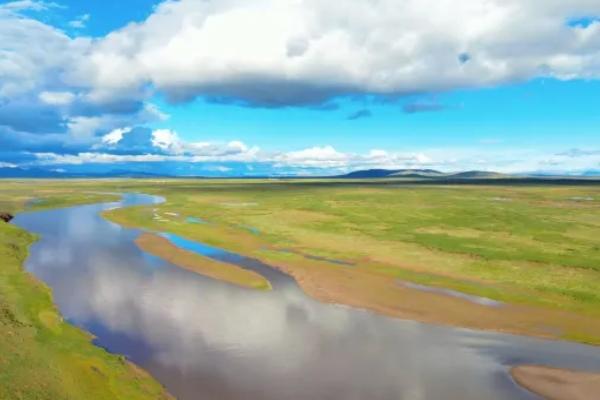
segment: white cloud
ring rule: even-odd
[[[12,163],[0,162],[0,168],[15,168],[18,166]]]
[[[169,118],[157,106],[148,102],[146,94],[143,90],[128,95],[124,98],[116,98],[112,92],[112,102],[101,101],[90,94],[89,78],[81,80],[73,73],[94,45],[94,41],[85,37],[71,38],[61,30],[29,17],[26,11],[46,9],[52,7],[52,3],[32,2],[12,2],[0,6],[0,106],[0,126],[8,126],[20,134],[10,136],[13,142],[28,134],[62,135],[52,142],[61,142],[67,147],[73,145],[80,146],[86,143],[93,145],[97,136],[123,126],[133,126]],[[22,145],[15,142],[15,147]]]
[[[345,1],[297,0],[258,0],[251,2],[236,0],[214,2],[184,0],[162,3],[144,23],[130,25],[98,42],[79,70],[93,77],[94,90],[104,93],[119,93],[149,82],[175,99],[187,99],[200,94],[238,98],[260,104],[275,105],[317,102],[334,95],[361,92],[392,94],[438,91],[461,87],[484,86],[542,76],[562,78],[597,78],[600,74],[600,23],[593,23],[586,27],[568,27],[567,20],[576,16],[600,15],[600,2],[589,0],[548,0],[540,1],[504,0],[409,0],[358,0],[349,5]]]
[[[2,45],[0,49],[0,98],[12,99],[16,96],[32,93],[36,97],[48,87],[61,87],[58,92],[68,91],[69,86],[68,78],[69,72],[83,57],[91,42],[85,38],[71,39],[59,30],[36,20],[20,16],[11,11],[7,11],[4,4],[0,9],[0,41]]]
[[[16,12],[29,10],[30,11],[43,11],[47,10],[51,8],[64,8],[60,5],[58,3],[32,0],[17,0],[15,1],[11,1],[0,6],[0,10],[4,10]]]
[[[98,115],[90,116],[74,116],[69,118],[67,122],[68,132],[71,138],[80,140],[83,139],[94,143],[96,136],[124,127],[122,126],[142,125],[148,122],[165,120],[166,115],[160,112],[156,107],[151,104],[146,104],[142,109],[128,113],[102,113]]]
[[[82,116],[78,116],[76,117],[72,117],[67,123],[68,129],[70,134],[72,138],[77,139],[90,139],[94,137],[96,133],[104,124],[104,118],[97,116],[92,117]]]
[[[102,137],[102,143],[110,145],[113,145],[118,143],[123,139],[123,135],[127,133],[131,132],[132,129],[128,127],[124,127],[126,128],[119,128],[115,129]]]
[[[63,106],[71,104],[76,98],[75,94],[66,91],[56,92],[44,91],[39,94],[39,99],[46,104],[58,106]]]
[[[90,14],[84,14],[79,16],[73,20],[69,21],[69,26],[75,29],[82,29],[86,27],[87,23],[90,19]]]
[[[161,129],[155,130],[152,134],[152,145],[162,150],[166,151],[170,153],[175,154],[181,153],[182,149],[182,145],[177,135],[174,131],[167,129]]]
[[[70,165],[93,164],[108,164],[124,162],[157,162],[169,160],[167,156],[155,154],[133,155],[119,155],[103,153],[85,152],[75,154],[35,153],[40,165]]]
[[[232,168],[220,165],[215,166],[209,165],[205,167],[204,170],[209,171],[213,171],[217,172],[226,173],[232,171]]]
[[[336,167],[347,166],[352,156],[339,152],[331,146],[324,146],[322,147],[314,147],[292,152],[284,153],[275,157],[275,161],[280,165],[288,165],[306,167]]]

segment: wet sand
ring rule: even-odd
[[[141,249],[155,256],[159,257],[183,268],[209,277],[240,286],[255,289],[267,290],[271,287],[269,281],[259,274],[255,272],[241,268],[232,264],[222,263],[179,248],[166,239],[156,235],[145,233],[138,237],[135,242]]]
[[[511,374],[517,383],[530,391],[539,395],[548,400],[596,400],[600,399],[600,374],[570,370],[566,370],[541,366],[519,366],[511,369]]]

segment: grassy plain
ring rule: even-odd
[[[112,211],[109,218],[122,224],[173,233],[257,258],[277,266],[295,277],[306,292],[322,300],[362,307],[387,314],[432,322],[566,339],[599,344],[600,338],[600,186],[530,185],[414,185],[405,183],[290,181],[181,181],[121,182],[116,185],[123,190],[135,190],[164,195],[168,202],[157,207],[162,218],[154,219],[150,207],[137,207]],[[401,285],[406,281],[463,292],[504,302],[506,307],[486,307],[448,296],[423,292]],[[199,218],[204,223],[189,223],[187,217]]]
[[[49,289],[22,269],[29,245],[35,241],[34,236],[12,225],[0,222],[0,399],[64,400],[73,399],[170,399],[161,386],[145,373],[121,357],[110,354],[92,344],[90,335],[64,322],[53,304]],[[25,208],[32,209],[48,208],[110,200],[116,196],[87,192],[64,183],[50,182],[18,182],[0,181],[0,211],[18,212]]]

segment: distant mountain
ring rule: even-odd
[[[483,179],[506,178],[511,176],[509,175],[487,171],[479,171],[475,170],[456,173],[445,173],[431,169],[401,169],[397,170],[379,169],[371,169],[367,170],[361,170],[352,172],[344,175],[338,176],[338,178],[354,178],[358,179],[377,178],[404,178],[427,179]]]
[[[0,178],[55,178],[61,177],[64,175],[59,172],[37,168],[21,168],[17,167],[13,168],[8,168],[0,168]]]
[[[489,171],[485,171],[471,170],[473,171],[468,171],[446,175],[447,178],[466,179],[486,179],[503,178],[507,178],[512,176],[505,174]]]
[[[436,177],[445,175],[442,172],[430,169],[400,169],[396,170],[380,169],[371,169],[367,170],[361,170],[338,176],[338,178],[357,178],[361,179],[366,178],[376,178],[399,177]]]

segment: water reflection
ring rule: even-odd
[[[541,341],[519,337],[440,327],[392,319],[345,307],[322,304],[307,297],[289,280],[281,280],[276,290],[268,293],[239,288],[179,269],[139,250],[133,242],[140,232],[121,228],[98,217],[98,212],[119,204],[106,204],[18,215],[14,222],[43,236],[33,247],[26,266],[53,288],[56,301],[65,317],[95,334],[98,343],[111,351],[124,354],[148,370],[180,399],[316,399],[398,399],[413,400],[436,399],[530,399],[534,397],[515,387],[506,374],[506,365],[516,362],[542,362],[559,366],[600,369],[600,349],[573,344]],[[123,204],[157,202],[161,199],[142,196],[127,196]]]

